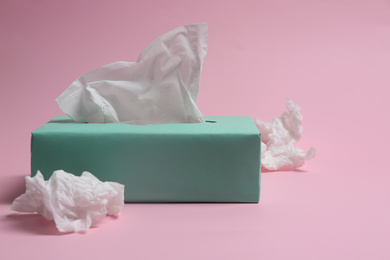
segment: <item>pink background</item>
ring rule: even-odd
[[[0,144],[0,259],[29,259],[32,255],[44,259],[184,259],[390,259],[390,189],[389,162],[390,32],[390,1],[335,1],[249,1],[245,0],[233,1],[62,1],[1,0],[0,5],[0,109],[1,113]],[[10,205],[14,198],[24,192],[24,176],[30,174],[30,133],[56,115],[62,115],[54,100],[79,76],[99,66],[119,60],[135,61],[142,50],[155,38],[173,28],[195,22],[209,22],[209,50],[202,76],[198,105],[204,115],[247,115],[267,121],[285,111],[284,100],[289,97],[302,107],[304,130],[299,146],[307,150],[312,144],[318,151],[316,158],[297,171],[263,173],[260,204],[127,204],[119,219],[108,218],[84,234],[59,235],[52,223],[37,215],[21,214],[10,211]]]

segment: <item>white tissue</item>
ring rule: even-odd
[[[204,118],[196,106],[199,88],[201,71],[207,52],[207,24],[201,23],[183,26],[175,29],[161,36],[149,45],[140,55],[136,62],[129,62],[119,61],[98,68],[78,78],[56,100],[61,110],[77,122],[104,123],[120,122],[134,124],[187,123],[197,123],[204,122]]]
[[[294,146],[294,145],[301,137],[302,129],[302,115],[299,113],[300,107],[293,103],[292,99],[286,99],[286,105],[289,113],[284,112],[281,116],[265,123],[256,118],[255,122],[261,134],[262,139],[261,148],[261,162],[263,167],[269,170],[276,170],[283,169],[285,170],[294,169],[303,165],[308,160],[315,156],[316,151],[312,146],[306,154],[302,149]]]
[[[124,206],[124,185],[113,182],[101,182],[89,172],[83,172],[81,176],[76,176],[61,170],[54,172],[48,181],[45,181],[39,170],[34,177],[26,176],[26,192],[17,198],[12,204],[11,209],[20,212],[36,212],[40,214],[48,220],[54,220],[58,230],[61,232],[80,232],[88,229],[102,220],[107,214],[117,216],[119,215]]]

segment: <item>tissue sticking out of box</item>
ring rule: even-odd
[[[61,170],[54,172],[48,181],[45,181],[39,170],[34,177],[26,176],[26,192],[17,198],[12,204],[11,209],[20,212],[38,213],[49,220],[54,220],[58,230],[61,232],[77,232],[84,231],[95,225],[99,222],[107,215],[119,216],[120,213],[124,206],[124,185],[113,182],[102,182],[89,172],[83,172],[81,176],[76,176]]]
[[[166,33],[155,40],[142,52],[136,62],[129,62],[119,61],[98,68],[76,79],[56,100],[61,110],[77,122],[102,123],[115,123],[119,122],[138,125],[172,123],[200,123],[205,121],[196,104],[199,88],[201,72],[207,52],[207,23],[199,23],[180,27]]]
[[[297,168],[303,165],[308,160],[314,157],[316,153],[316,151],[312,146],[306,154],[302,149],[294,146],[294,145],[301,137],[303,127],[302,126],[302,116],[300,113],[300,107],[293,103],[292,99],[286,99],[286,105],[289,113],[284,112],[281,116],[265,123],[256,118],[255,122],[261,134],[262,139],[261,146],[261,163],[264,168],[268,170],[289,170]]]

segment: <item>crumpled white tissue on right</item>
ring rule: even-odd
[[[288,170],[297,168],[303,165],[308,160],[314,157],[316,153],[316,151],[312,146],[306,154],[301,148],[293,146],[301,138],[302,130],[302,115],[299,113],[300,107],[293,103],[292,99],[286,99],[286,105],[289,113],[285,112],[280,116],[268,122],[263,122],[256,118],[255,122],[261,134],[261,163],[264,168],[270,170],[277,170],[281,169]]]
[[[199,23],[179,27],[164,34],[151,43],[140,55],[136,62],[119,61],[98,68],[78,78],[56,99],[61,110],[77,122],[102,123],[115,123],[119,122],[138,125],[151,124],[182,123],[200,123],[205,121],[196,104],[199,88],[201,72],[207,52],[207,23]]]
[[[36,212],[49,220],[54,220],[57,228],[61,232],[76,232],[85,231],[102,220],[107,214],[117,216],[119,215],[124,206],[124,185],[113,182],[102,182],[89,172],[83,172],[81,176],[76,176],[61,170],[54,172],[48,181],[45,181],[39,170],[34,177],[26,176],[26,192],[15,199],[10,209],[21,212]]]

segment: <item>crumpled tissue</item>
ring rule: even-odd
[[[56,100],[61,110],[77,122],[102,123],[112,123],[119,122],[138,125],[149,124],[176,123],[200,123],[205,121],[196,104],[199,88],[201,72],[207,52],[207,23],[200,23],[183,26],[170,31],[161,36],[151,43],[140,55],[136,62],[129,62],[119,61],[98,68],[76,79]]]
[[[15,199],[10,209],[20,212],[38,213],[49,220],[54,220],[57,228],[60,232],[76,232],[85,231],[102,220],[107,214],[117,216],[119,216],[124,206],[124,185],[113,182],[102,182],[89,172],[83,172],[81,176],[76,176],[61,170],[54,172],[48,181],[45,181],[39,170],[34,177],[26,176],[26,192]]]
[[[301,137],[303,128],[302,125],[302,116],[300,113],[300,107],[294,103],[291,99],[287,99],[286,104],[288,112],[285,112],[280,116],[268,122],[263,122],[256,118],[255,122],[261,134],[262,139],[261,146],[261,163],[264,168],[268,170],[277,170],[281,169],[285,170],[289,170],[297,168],[303,165],[308,160],[314,157],[316,153],[316,151],[312,146],[306,154],[301,148],[293,146]]]

